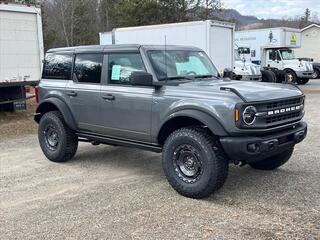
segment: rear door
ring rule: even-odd
[[[151,119],[152,96],[154,92],[154,87],[134,86],[130,84],[129,77],[132,71],[145,71],[145,67],[139,52],[123,52],[121,53],[111,53],[106,56],[107,62],[105,65],[107,66],[108,72],[106,80],[106,84],[103,84],[101,90],[101,123],[104,127],[104,134],[112,136],[131,139],[139,141],[150,141]]]
[[[77,53],[74,58],[73,76],[73,80],[68,82],[66,89],[66,94],[69,99],[69,105],[76,122],[80,130],[100,132],[100,101],[101,77],[103,61],[103,53]]]

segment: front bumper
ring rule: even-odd
[[[219,139],[225,152],[230,159],[234,161],[240,161],[248,163],[258,161],[277,154],[280,153],[290,147],[292,147],[296,144],[300,142],[306,137],[307,131],[307,124],[302,121],[300,123],[289,129],[278,132],[261,137],[250,136],[240,137],[223,137]]]
[[[262,79],[262,75],[243,75],[242,78],[242,80],[251,80],[260,81]]]
[[[241,80],[250,81],[254,80],[252,81],[260,81],[262,79],[262,75],[236,75],[236,79]]]
[[[298,78],[303,79],[310,79],[312,78],[312,74],[315,72],[312,71],[297,71],[295,72]]]

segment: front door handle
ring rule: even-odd
[[[102,95],[102,97],[105,101],[106,100],[112,101],[115,100],[115,96],[111,94],[105,94],[107,95]]]
[[[77,92],[73,91],[70,91],[66,93],[68,96],[76,97],[77,96]]]

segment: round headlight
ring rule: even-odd
[[[255,107],[253,106],[248,106],[244,109],[243,114],[243,119],[244,123],[248,125],[252,125],[254,122],[256,118],[256,115],[257,111]]]

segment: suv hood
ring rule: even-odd
[[[222,79],[220,80],[207,80],[180,84],[181,90],[186,92],[184,93],[191,91],[193,95],[198,94],[200,98],[213,97],[215,93],[220,92],[226,92],[226,90],[220,90],[221,87],[232,88],[238,91],[248,102],[262,101],[300,96],[304,93],[300,89],[295,86],[290,84],[268,83],[249,81],[238,81]],[[229,92],[229,94],[236,95],[235,93]]]

